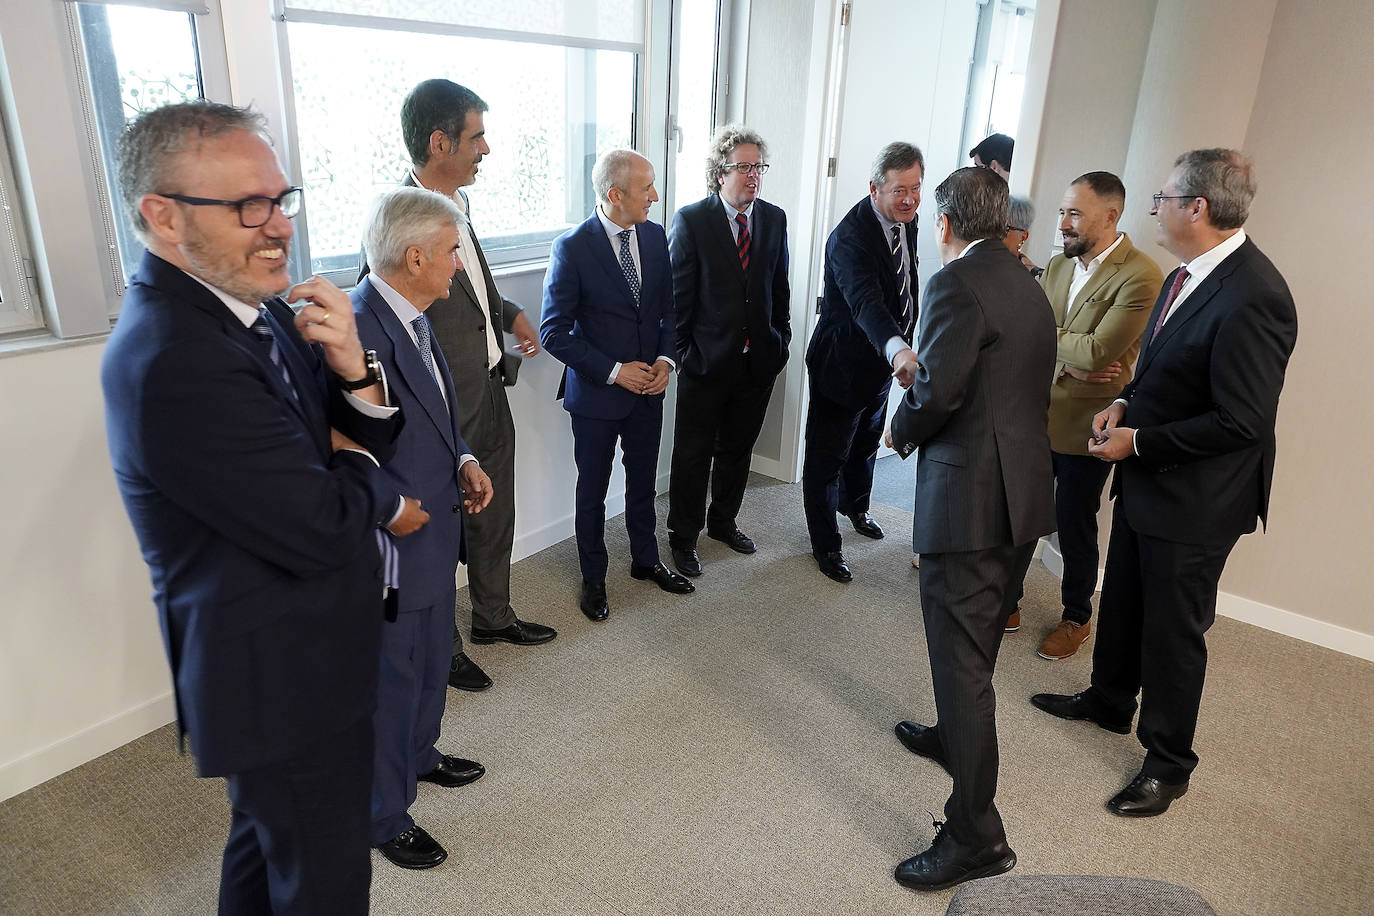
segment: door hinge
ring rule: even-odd
[[[841,26],[848,26],[850,23],[852,8],[852,2],[846,2],[842,5],[841,12]]]
[[[837,174],[837,160],[834,156],[828,159],[826,175],[827,178],[834,178]]]

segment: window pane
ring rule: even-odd
[[[127,121],[143,111],[171,103],[201,98],[202,93],[192,14],[137,7],[91,3],[77,3],[94,112],[104,162],[124,278],[134,271],[142,250],[119,197],[115,160],[116,143]]]
[[[366,210],[372,198],[401,181],[410,169],[400,130],[400,109],[407,92],[423,79],[445,77],[469,87],[491,106],[483,118],[491,154],[483,160],[476,183],[468,189],[474,226],[491,261],[539,255],[543,245],[590,214],[594,202],[589,182],[592,162],[601,151],[630,145],[636,62],[632,53],[293,22],[289,30],[298,140],[306,199],[312,272],[356,267]]]
[[[334,12],[407,20],[415,20],[496,30],[524,32],[639,44],[643,42],[643,0],[468,0],[288,0],[288,9]]]
[[[680,63],[677,78],[677,125],[680,132],[676,164],[673,210],[705,197],[708,188],[704,179],[706,158],[713,123],[718,9],[718,0],[678,0],[676,14],[681,16],[680,47],[675,57]]]

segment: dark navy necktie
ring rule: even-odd
[[[620,242],[618,257],[620,265],[631,291],[636,305],[640,302],[641,285],[629,245],[631,229],[624,229],[617,234]]]

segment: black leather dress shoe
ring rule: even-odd
[[[632,564],[630,570],[631,577],[638,580],[651,580],[666,592],[677,594],[687,594],[695,591],[695,586],[683,576],[671,570],[660,561],[652,566],[643,566]]]
[[[937,727],[929,727],[910,721],[901,721],[895,727],[895,733],[902,745],[913,753],[936,762],[948,773],[952,773],[941,743]]]
[[[1117,815],[1127,817],[1146,817],[1163,814],[1174,800],[1184,795],[1189,787],[1187,779],[1180,783],[1164,783],[1157,779],[1139,774],[1129,784],[1106,803],[1108,810]]]
[[[536,623],[521,620],[517,618],[513,624],[504,628],[492,629],[473,627],[471,638],[473,643],[484,644],[494,643],[499,640],[519,645],[535,645],[549,641],[555,638],[557,634],[553,628]]]
[[[674,564],[682,574],[693,577],[700,576],[703,571],[701,562],[696,547],[671,547],[671,554]]]
[[[493,682],[477,664],[467,657],[465,653],[460,652],[453,657],[448,682],[451,687],[473,692],[483,691],[491,687]]]
[[[904,886],[918,891],[938,891],[969,880],[1001,874],[1011,870],[1016,865],[1016,856],[1004,840],[991,846],[981,848],[969,847],[956,842],[940,830],[926,851],[899,864],[894,874],[895,879]]]
[[[823,553],[813,553],[821,572],[833,580],[843,583],[850,582],[853,577],[841,551],[832,551]]]
[[[884,531],[868,512],[849,514],[850,520],[856,532],[872,539],[884,539]]]
[[[427,869],[439,865],[448,857],[444,848],[424,830],[416,825],[387,841],[375,847],[390,861],[394,864],[407,869]]]
[[[747,555],[755,553],[757,548],[755,542],[736,527],[728,531],[707,531],[708,537],[721,542],[736,552]]]
[[[434,769],[417,777],[419,781],[431,783],[447,788],[455,788],[476,781],[484,775],[485,769],[483,765],[474,761],[442,754],[440,762]]]
[[[1086,720],[1091,721],[1103,729],[1119,734],[1129,734],[1131,730],[1131,717],[1122,720],[1110,718],[1103,713],[1088,691],[1083,691],[1073,695],[1064,695],[1045,693],[1033,695],[1030,700],[1034,706],[1057,717],[1070,720]]]
[[[591,583],[584,581],[582,584],[579,599],[579,606],[585,616],[594,622],[605,621],[609,615],[606,590],[604,582],[598,583]]]

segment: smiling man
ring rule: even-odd
[[[175,689],[179,731],[189,737],[201,776],[226,776],[232,814],[220,885],[220,913],[366,914],[370,876],[368,813],[383,585],[376,530],[392,518],[398,505],[375,487],[376,462],[390,457],[401,422],[386,398],[379,365],[360,345],[348,296],[316,277],[288,289],[287,255],[302,191],[290,187],[266,138],[265,122],[252,111],[195,101],[140,114],[120,139],[118,172],[123,201],[147,250],[131,280],[101,364],[108,437],[115,475],[150,572]]]
[[[810,388],[803,475],[803,498],[813,554],[822,573],[836,581],[849,582],[853,576],[842,553],[836,511],[847,516],[857,532],[871,538],[883,538],[883,531],[869,513],[875,459],[883,429],[888,395],[893,377],[903,388],[911,386],[917,366],[911,347],[916,318],[917,255],[915,219],[921,198],[924,162],[918,147],[898,141],[883,148],[872,165],[868,195],[853,206],[827,239],[821,312],[806,355]]]
[[[675,302],[679,380],[672,461],[668,523],[670,549],[678,571],[693,576],[703,573],[696,541],[701,530],[738,553],[753,554],[754,541],[738,529],[736,518],[744,497],[753,445],[758,438],[775,380],[786,363],[791,336],[786,217],[781,209],[758,198],[768,166],[766,145],[759,133],[738,124],[722,128],[711,142],[706,177],[710,196],[677,211],[669,235]],[[707,509],[708,483],[712,501]]]
[[[559,395],[571,417],[576,468],[575,527],[582,581],[578,605],[589,620],[604,621],[610,614],[605,583],[608,561],[604,538],[605,504],[617,441],[622,449],[625,472],[625,519],[630,542],[632,578],[654,581],[664,591],[681,594],[695,591],[693,584],[661,562],[656,537],[654,498],[664,395],[675,363],[675,324],[669,256],[663,227],[648,220],[650,207],[658,200],[653,166],[646,158],[630,150],[613,150],[599,157],[591,174],[598,207],[585,222],[554,240],[543,293],[543,318],[540,329],[543,346],[567,366]]]

